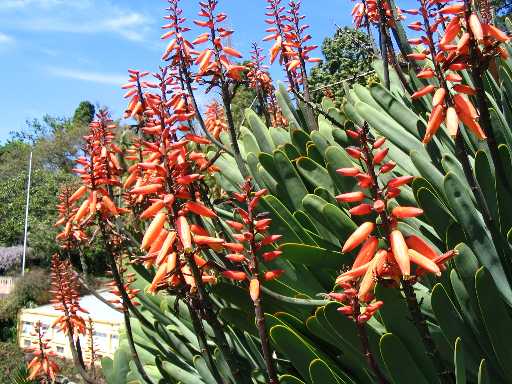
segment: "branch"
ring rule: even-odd
[[[337,127],[342,129],[345,130],[345,127],[335,119],[327,113],[320,108],[315,104],[309,101],[304,100],[306,99],[299,93],[297,92],[293,94],[300,100],[309,106],[316,112],[321,115],[325,118],[331,123]]]
[[[281,301],[293,304],[305,306],[311,306],[315,307],[319,306],[326,305],[332,301],[326,300],[303,299],[302,299],[285,296],[277,293],[264,286],[261,286],[262,291],[270,296],[275,298]]]

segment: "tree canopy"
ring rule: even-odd
[[[334,98],[338,101],[343,99],[343,87],[339,83],[341,80],[353,78],[371,70],[371,64],[374,58],[374,54],[372,42],[368,35],[360,31],[345,27],[337,29],[333,37],[329,37],[325,38],[322,44],[322,52],[325,59],[311,70],[310,81],[311,90],[322,88],[322,90],[315,91],[313,95],[316,101],[320,101],[325,93],[333,93]],[[365,84],[369,76],[362,76],[356,81]]]
[[[69,174],[75,159],[81,149],[82,137],[87,131],[87,127],[94,117],[95,106],[86,100],[79,104],[71,118],[63,118],[46,115],[40,120],[27,121],[27,127],[20,131],[11,133],[11,138],[4,144],[0,146],[0,246],[7,247],[23,244],[24,219],[29,155],[33,151],[33,166],[29,215],[29,231],[28,242],[34,258],[44,264],[56,249],[54,238],[57,232],[53,226],[56,219],[55,198],[62,184],[73,182],[74,177]]]

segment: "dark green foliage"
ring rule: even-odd
[[[255,110],[259,107],[257,101],[253,104],[256,94],[254,90],[245,85],[241,85],[237,87],[235,95],[232,101],[231,105],[235,126],[238,130],[244,119],[244,113],[245,109],[251,107],[252,104]]]
[[[32,174],[31,193],[29,215],[29,238],[28,243],[33,253],[32,257],[44,264],[57,248],[54,239],[57,233],[53,225],[56,219],[55,198],[59,191],[61,184],[67,182],[72,178],[68,173],[50,171],[43,169],[36,169]],[[11,246],[23,244],[24,218],[26,199],[27,173],[23,168],[16,176],[0,179],[0,246]]]
[[[325,60],[320,63],[312,69],[309,79],[311,89],[315,89],[321,87],[360,75],[371,70],[374,53],[371,41],[365,33],[346,27],[338,28],[333,37],[329,37],[325,38],[322,44],[322,50]],[[342,84],[338,84],[325,88],[334,93],[336,102],[340,104],[344,97],[344,92]],[[314,92],[313,96],[316,101],[320,101],[324,94],[322,91]],[[360,77],[356,81],[366,85],[370,75]]]
[[[0,246],[15,246],[23,243],[24,218],[28,172],[29,153],[33,151],[33,167],[30,199],[28,245],[31,250],[29,265],[47,265],[50,257],[58,249],[54,240],[58,230],[53,226],[57,218],[56,206],[56,197],[62,185],[76,180],[70,171],[74,166],[74,159],[79,153],[87,127],[94,117],[95,108],[89,101],[80,102],[72,118],[59,118],[44,116],[42,121],[36,120],[27,123],[27,128],[23,131],[12,133],[12,139],[0,147]],[[105,268],[104,256],[101,249],[93,248],[87,250],[85,254],[91,272],[103,274]],[[79,266],[79,261],[77,255],[71,255],[74,265]]]

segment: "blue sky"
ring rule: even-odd
[[[1,79],[0,106],[0,143],[8,138],[10,131],[22,129],[27,119],[39,118],[46,114],[57,116],[70,116],[80,101],[86,100],[108,106],[115,117],[120,117],[124,108],[123,92],[119,87],[125,80],[127,67],[154,71],[159,64],[164,43],[159,40],[166,2],[162,0],[0,0],[0,73]],[[237,31],[232,39],[234,47],[241,50],[247,58],[252,41],[260,41],[265,34],[264,11],[266,0],[220,0],[219,9],[227,12],[229,16],[228,23]],[[320,44],[324,37],[333,33],[337,25],[349,25],[352,3],[347,0],[303,0],[303,11],[311,28],[314,43]],[[182,5],[190,23],[197,13],[197,0],[182,0]],[[276,78],[281,76],[280,69],[275,65],[272,72]],[[269,45],[262,42],[264,48],[268,49]],[[191,37],[196,35],[194,27]]]

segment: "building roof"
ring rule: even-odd
[[[101,321],[115,323],[121,323],[123,320],[123,314],[120,312],[113,309],[92,295],[87,295],[80,298],[80,306],[89,312],[90,317],[96,322]],[[51,316],[59,316],[63,312],[55,310],[52,304],[48,304],[39,307],[23,309],[22,313]],[[112,300],[118,297],[107,291],[100,291],[99,294],[107,300]]]

